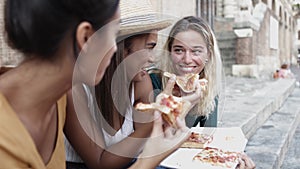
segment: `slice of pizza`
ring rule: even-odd
[[[183,148],[197,148],[201,149],[206,147],[207,145],[208,144],[212,142],[213,138],[213,136],[208,134],[202,133],[200,133],[192,132],[190,136],[181,146]]]
[[[156,102],[148,104],[142,103],[138,103],[135,107],[136,110],[140,111],[157,110],[161,112],[162,117],[165,122],[171,126],[176,127],[177,127],[176,122],[176,118],[178,117],[182,118],[188,111],[191,105],[191,103],[187,101],[182,100],[182,98],[173,96],[172,95],[168,95],[164,93],[160,93],[156,98]]]
[[[197,74],[192,73],[188,73],[183,76],[176,76],[176,84],[181,88],[183,92],[188,93],[194,92],[196,89],[197,82],[198,83],[200,83],[201,89],[204,91],[206,91],[208,82],[207,80],[203,78],[204,79],[199,79],[199,75]],[[168,72],[164,72],[164,76],[169,77],[173,76],[174,75]]]
[[[219,166],[225,168],[235,168],[238,163],[239,156],[239,152],[224,151],[221,149],[209,147],[206,147],[200,152],[198,154],[194,156],[193,161],[199,162],[207,164],[214,166]]]

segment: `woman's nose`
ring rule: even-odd
[[[190,51],[188,50],[187,49],[184,55],[184,58],[183,59],[185,63],[191,63],[192,61],[192,55]]]
[[[116,52],[117,50],[117,46],[116,42],[114,42],[113,47],[113,51]]]
[[[155,55],[154,57],[153,53],[149,55],[148,62],[150,63],[154,63],[155,59]]]

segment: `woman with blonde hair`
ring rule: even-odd
[[[200,78],[205,78],[208,82],[207,89],[201,92],[200,97],[191,97],[195,93],[186,93],[179,88],[175,86],[173,90],[173,94],[181,97],[190,101],[194,106],[189,112],[186,118],[186,122],[189,127],[195,126],[200,120],[200,126],[203,127],[207,117],[208,117],[212,114],[216,116],[217,111],[216,103],[221,87],[221,72],[222,68],[220,54],[215,36],[213,32],[207,23],[203,19],[192,16],[188,16],[178,21],[172,28],[169,34],[169,36],[164,47],[165,54],[160,58],[161,63],[160,68],[163,72],[165,71],[173,73],[180,76],[190,73],[199,74]],[[242,153],[237,169],[251,169],[255,168],[254,162],[244,153]],[[166,86],[167,78],[162,77],[162,84],[160,84],[157,74],[151,74],[152,82],[155,89],[159,89],[159,85]],[[216,119],[214,119],[215,123],[216,127]]]
[[[201,97],[194,100],[192,100],[195,106],[191,109],[186,119],[187,126],[191,127],[196,126],[200,121],[200,126],[204,126],[205,122],[208,117],[210,123],[205,125],[206,126],[217,127],[217,102],[221,87],[221,73],[222,67],[220,54],[215,36],[209,25],[203,19],[192,16],[188,16],[178,21],[172,28],[164,47],[164,53],[160,59],[159,67],[162,71],[166,71],[181,76],[190,73],[199,74],[200,78],[205,78],[208,82],[207,90],[201,92]],[[157,75],[151,74],[153,85],[155,89],[162,89],[166,82],[167,78],[162,77],[162,82]],[[174,90],[174,95],[181,96],[187,96],[188,94],[175,87]]]

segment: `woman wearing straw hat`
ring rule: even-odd
[[[74,89],[80,98],[87,98],[88,106],[80,106],[80,110],[76,113],[74,107],[70,107],[65,129],[65,134],[75,151],[66,140],[67,164],[68,169],[81,168],[127,168],[139,154],[142,150],[144,145],[151,133],[152,129],[153,113],[147,114],[134,111],[133,105],[139,102],[147,103],[153,100],[151,96],[152,90],[151,80],[145,69],[153,61],[152,52],[157,42],[157,31],[167,27],[171,24],[171,21],[166,19],[159,19],[151,7],[149,1],[121,0],[121,23],[119,35],[118,49],[113,58],[100,84],[96,86],[95,91],[96,99],[93,99],[93,90],[86,85],[78,86]],[[151,144],[162,144],[157,143],[153,140],[148,140],[146,148],[140,156],[146,157],[157,156],[152,159],[157,162],[146,160],[138,161],[137,166],[147,161],[150,165],[155,166],[167,154],[176,148],[182,140],[177,138],[171,141],[167,149],[162,147],[156,150]],[[171,88],[174,84],[173,80],[168,84]],[[185,125],[180,124],[181,129],[185,131]],[[157,132],[157,125],[155,125],[153,130]],[[82,116],[82,114],[86,114],[92,118]],[[84,123],[79,121],[85,119]],[[69,99],[69,104],[73,101]],[[183,133],[181,138],[185,136]],[[168,149],[171,145],[172,149]]]

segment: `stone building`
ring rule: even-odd
[[[296,37],[296,21],[293,16],[292,6],[293,0],[202,0],[190,0],[186,1],[178,0],[150,0],[157,11],[165,15],[178,19],[189,15],[193,15],[205,18],[214,30],[218,40],[223,62],[225,74],[230,75],[257,77],[268,76],[283,63],[294,63],[297,54]],[[22,58],[20,55],[15,55],[15,51],[8,48],[4,40],[3,31],[3,12],[0,15],[0,65],[15,65],[19,63]],[[163,31],[163,36],[160,36],[159,42],[163,43],[170,28]],[[0,10],[3,11],[4,0],[0,0]]]
[[[214,27],[215,5],[215,0],[190,0],[186,1],[180,0],[171,0],[173,1],[165,0],[150,0],[154,7],[157,12],[164,15],[166,17],[170,17],[174,22],[174,23],[178,20],[186,16],[191,16],[189,15],[198,16],[204,18],[210,24],[212,28]],[[162,48],[162,44],[165,42],[169,32],[172,26],[170,26],[170,27],[160,32],[159,33],[159,41],[158,46]]]
[[[296,40],[297,38],[296,44],[298,51],[298,56],[297,60],[300,65],[300,0],[296,0],[293,2],[293,6],[294,16],[297,21],[297,27]]]
[[[289,0],[241,0],[237,1],[233,0],[217,0],[216,5],[215,30],[220,46],[226,74],[231,74],[239,76],[262,77],[269,77],[281,64],[286,63],[291,64],[295,62],[297,48],[295,44],[296,22],[293,16],[292,5],[293,1]]]
[[[297,48],[295,44],[296,22],[293,16],[292,6],[293,0],[202,0],[191,0],[187,1],[175,0],[170,1],[162,0],[151,0],[159,12],[180,18],[189,15],[194,15],[203,17],[208,21],[215,31],[221,51],[225,74],[230,75],[256,77],[269,77],[282,63],[286,63],[290,64],[295,62]]]

